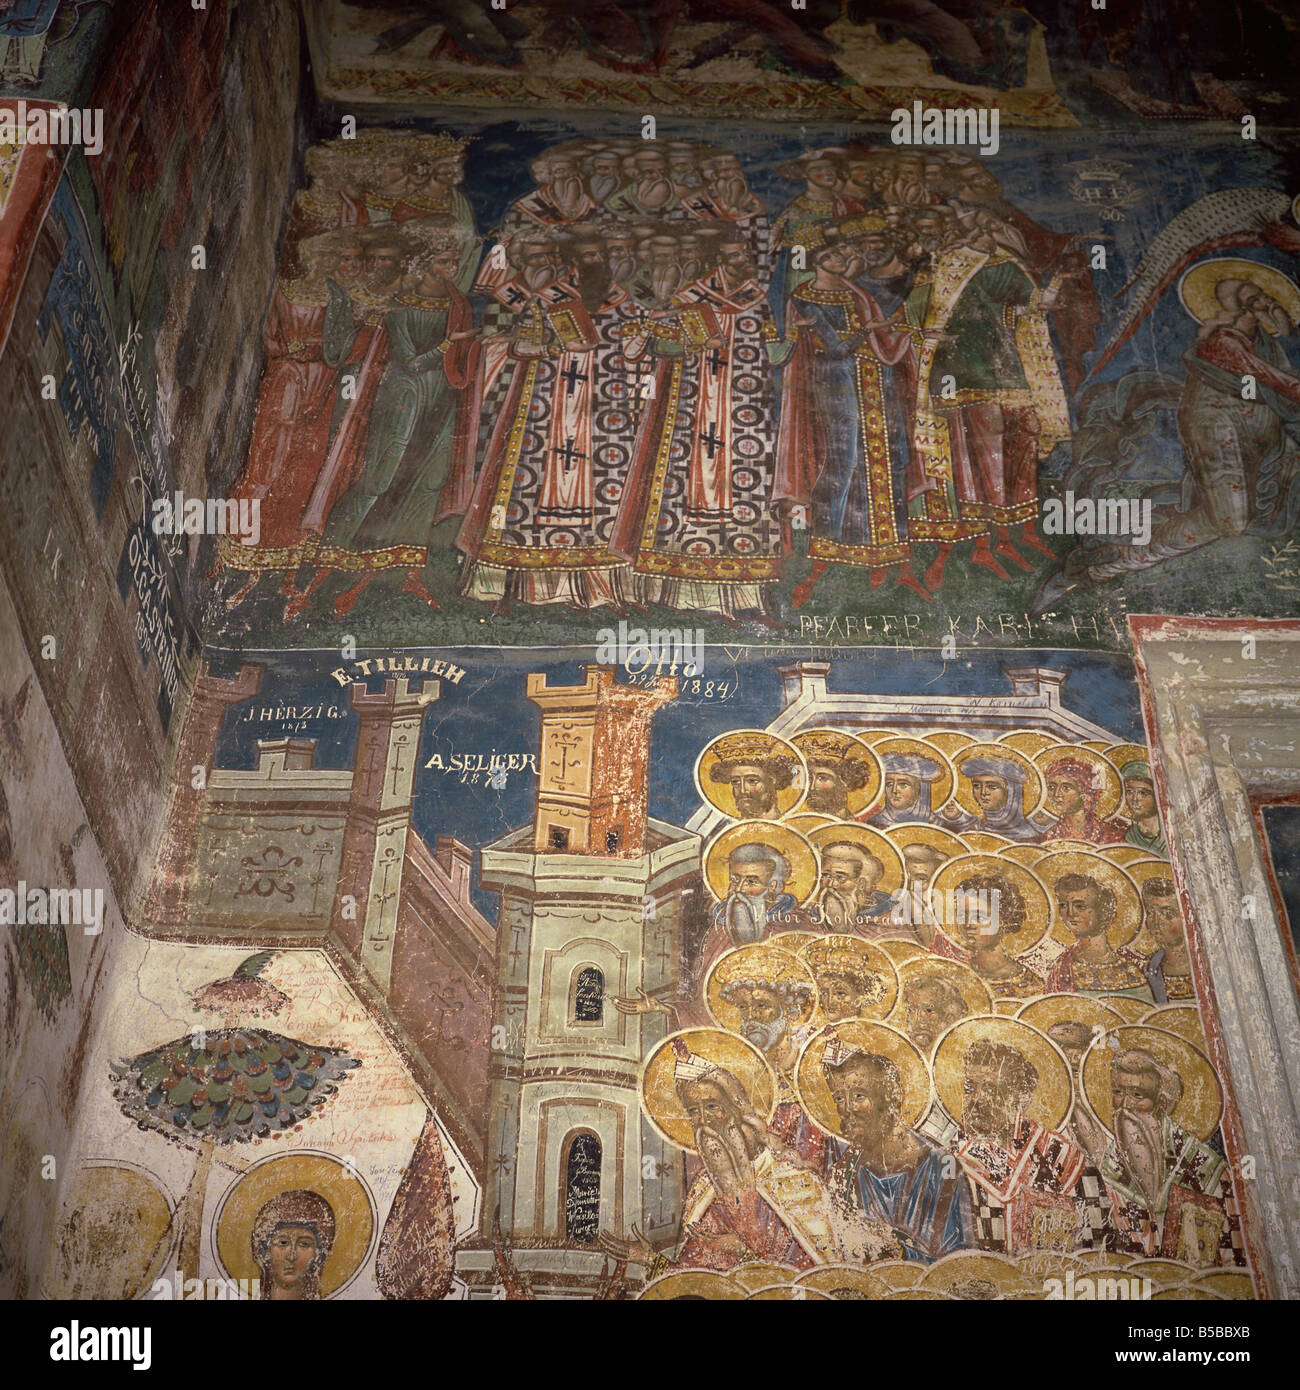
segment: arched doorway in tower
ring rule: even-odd
[[[602,1146],[598,1137],[589,1130],[579,1130],[570,1135],[565,1144],[562,1164],[565,1241],[569,1244],[593,1244],[599,1235]]]

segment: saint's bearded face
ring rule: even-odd
[[[827,1068],[827,1084],[839,1114],[842,1137],[855,1147],[869,1145],[891,1131],[899,1121],[897,1101],[888,1087],[883,1084],[875,1068],[857,1058],[851,1058],[839,1068]]]
[[[741,1036],[765,1053],[777,1047],[786,1034],[790,1022],[780,995],[777,991],[762,985],[736,987],[727,993],[727,1001],[739,1014],[739,1031]]]
[[[953,1005],[940,988],[919,979],[906,993],[906,1033],[923,1053],[928,1053],[942,1033],[964,1016],[964,1010]]]
[[[847,789],[842,779],[834,769],[824,764],[811,764],[809,772],[809,781],[806,802],[809,811],[845,818],[848,814]]]
[[[739,894],[761,904],[776,867],[771,863],[758,862],[742,863],[732,860],[729,864],[729,875],[728,888],[729,894]]]
[[[1139,1116],[1150,1116],[1157,1112],[1159,1102],[1160,1078],[1153,1070],[1129,1070],[1115,1066],[1112,1077],[1112,1098],[1116,1117],[1123,1113]]]
[[[973,1135],[984,1137],[994,1137],[1008,1133],[1014,1124],[1019,1104],[1019,1098],[1008,1084],[1000,1066],[974,1063],[966,1060],[964,1080],[963,1128]]]
[[[753,1140],[740,1123],[741,1117],[720,1085],[707,1079],[683,1084],[679,1091],[691,1125],[696,1148],[716,1188],[725,1195],[737,1192],[749,1186],[752,1180],[752,1161],[757,1153]]]
[[[375,245],[364,252],[365,274],[365,282],[368,288],[382,289],[391,285],[397,278],[402,268],[402,252],[400,247],[387,245]]]
[[[770,815],[776,808],[776,797],[775,790],[763,770],[753,765],[740,765],[733,769],[729,779],[738,814],[743,818],[754,818]]]
[[[823,971],[815,974],[821,1011],[825,1018],[833,1022],[857,1016],[864,1001],[861,987],[858,981],[841,973]]]
[[[526,285],[531,289],[541,288],[555,279],[559,270],[557,248],[548,242],[527,243],[522,249],[520,273]]]

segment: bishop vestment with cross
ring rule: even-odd
[[[653,385],[641,414],[634,457],[611,547],[641,575],[651,602],[726,616],[765,611],[764,592],[781,575],[780,528],[771,506],[775,436],[775,399],[766,341],[772,336],[770,310],[745,244],[738,239],[719,246],[718,264],[675,292],[670,309],[650,315],[629,329],[625,354],[632,360],[650,359]]]
[[[610,555],[601,535],[610,528],[631,447],[634,418],[627,370],[622,359],[622,328],[635,309],[624,290],[612,286],[602,303],[589,309],[567,274],[531,290],[514,278],[493,289],[497,302],[515,314],[516,331],[491,387],[485,387],[480,446],[482,460],[473,502],[456,543],[470,559],[464,591],[470,596],[499,603],[516,599],[531,603],[565,602],[580,608],[603,605],[620,610],[627,598],[622,581],[626,566]]]

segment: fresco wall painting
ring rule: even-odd
[[[0,8],[0,108],[101,110],[103,150],[0,141],[0,393],[4,398],[0,844],[5,1050],[0,1072],[0,1289],[15,1299],[779,1300],[1279,1299],[1300,1294],[1283,1154],[1297,1126],[1281,1080],[1299,1048],[1288,652],[1297,588],[1300,207],[1292,15],[1263,0],[1238,24],[1173,3],[1092,13],[1042,0],[1012,6],[522,3],[503,10],[426,0],[68,6],[44,1]],[[52,927],[36,905],[63,888],[91,891],[92,923]]]

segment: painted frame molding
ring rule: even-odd
[[[1253,813],[1252,797],[1300,793],[1300,622],[1131,616],[1130,627],[1156,788],[1170,846],[1175,881],[1191,931],[1191,958],[1213,1063],[1226,1084],[1224,1128],[1251,1263],[1260,1297],[1300,1299],[1300,1005],[1286,950],[1287,923],[1280,919]]]

